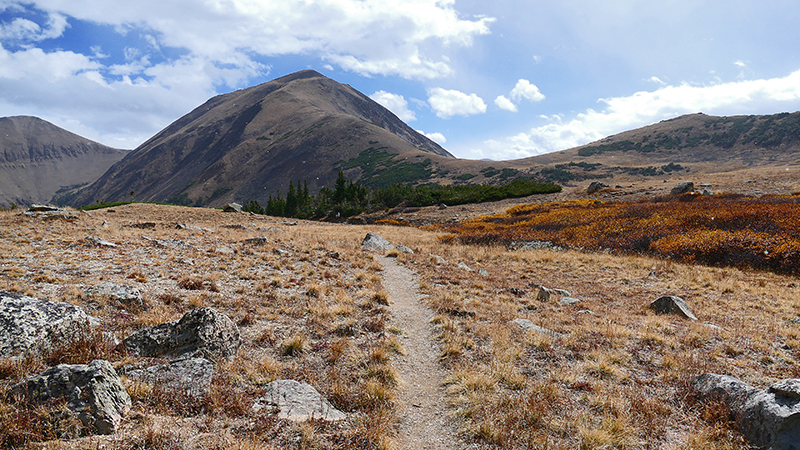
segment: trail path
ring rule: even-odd
[[[468,448],[458,440],[453,426],[447,416],[444,391],[441,385],[446,375],[445,370],[438,364],[439,352],[434,339],[434,328],[429,322],[432,312],[419,301],[421,297],[414,274],[408,269],[399,265],[392,258],[377,256],[383,267],[383,283],[388,294],[392,316],[392,325],[404,331],[401,338],[407,354],[399,358],[396,365],[402,383],[399,398],[399,417],[401,418],[399,440],[399,448],[412,450],[431,449],[449,449],[460,450]]]

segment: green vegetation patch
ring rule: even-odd
[[[467,173],[456,176],[458,177],[455,178],[462,181],[467,181],[471,179],[476,177],[478,175]]]
[[[371,147],[360,153],[357,157],[345,162],[341,161],[336,165],[341,169],[361,168],[362,172],[361,182],[364,186],[376,189],[386,187],[396,183],[411,183],[430,178],[432,173],[431,160],[427,158],[420,162],[408,162],[404,160],[394,160],[397,155],[385,151],[388,147],[377,148]]]

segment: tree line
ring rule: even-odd
[[[244,211],[274,216],[307,219],[317,219],[327,217],[350,217],[365,211],[373,211],[394,207],[403,202],[409,206],[418,207],[442,204],[453,205],[491,201],[537,194],[559,192],[562,186],[549,183],[542,183],[518,178],[502,186],[482,185],[443,185],[429,184],[414,186],[398,183],[381,189],[371,190],[359,183],[348,180],[340,170],[333,188],[324,187],[315,195],[310,194],[307,182],[290,182],[285,196],[278,193],[269,196],[266,205],[262,205],[256,200],[246,201],[243,206]]]

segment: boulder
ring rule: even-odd
[[[593,194],[605,188],[606,188],[610,187],[606,184],[598,181],[595,181],[591,183],[587,189],[587,193],[589,194]]]
[[[243,242],[250,245],[259,246],[264,245],[270,243],[270,239],[264,236],[260,236],[256,237],[250,238],[244,240]]]
[[[563,334],[550,330],[540,326],[535,325],[528,319],[519,318],[512,321],[518,328],[525,332],[532,332],[545,335],[552,337],[559,338],[563,337]]]
[[[704,374],[694,379],[693,388],[703,396],[718,398],[725,402],[730,408],[741,432],[753,447],[775,450],[797,450],[800,446],[800,379],[789,379],[778,382],[765,389],[757,389],[733,377],[714,374]]]
[[[107,298],[118,302],[127,307],[143,307],[143,298],[141,293],[137,288],[130,286],[111,282],[107,282],[87,288],[84,292],[84,296],[91,298]]]
[[[209,307],[193,309],[184,315],[180,320],[163,323],[137,332],[123,340],[122,345],[126,351],[138,356],[151,357],[167,356],[176,358],[203,357],[214,361],[222,359],[230,359],[234,357],[238,350],[240,342],[239,330],[235,323],[227,316]]]
[[[690,181],[682,182],[676,185],[671,191],[671,193],[677,195],[682,194],[689,193],[694,191],[694,183]]]
[[[675,314],[695,321],[699,319],[692,313],[687,304],[682,298],[676,296],[668,295],[659,298],[649,304],[649,308],[658,314]]]
[[[326,398],[322,397],[316,389],[305,383],[301,383],[294,380],[277,380],[265,385],[266,394],[255,401],[253,408],[256,412],[266,408],[276,408],[278,412],[278,417],[296,422],[302,422],[310,419],[332,421],[336,421],[346,418],[346,414],[334,408]]]
[[[410,248],[406,246],[402,245],[399,245],[395,247],[400,253],[410,254],[414,254],[414,251]]]
[[[195,397],[201,397],[207,394],[213,377],[214,367],[212,362],[204,358],[188,358],[142,369],[130,370],[126,374],[130,379],[139,380],[158,387],[167,391]]]
[[[224,212],[231,212],[242,213],[243,207],[239,204],[234,202],[226,205],[223,209]]]
[[[91,246],[112,247],[116,247],[117,245],[111,242],[96,237],[90,236],[83,238],[87,245]]]
[[[79,365],[60,364],[13,387],[14,392],[37,404],[46,404],[58,399],[65,398],[69,409],[76,414],[84,426],[99,434],[111,434],[115,432],[123,417],[131,408],[131,399],[121,383],[119,377],[111,364],[102,360],[95,360],[87,365]]]
[[[89,327],[96,320],[85,313],[83,309],[75,305],[45,300],[10,292],[0,291],[0,357],[15,357],[26,352],[38,352],[44,354],[68,345],[77,340],[89,338],[90,333]]]
[[[393,248],[393,245],[383,238],[374,233],[368,232],[361,244],[361,248],[380,252],[385,252]]]

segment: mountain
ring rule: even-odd
[[[541,167],[539,174],[569,182],[587,179],[661,177],[690,172],[694,174],[716,174],[742,171],[755,173],[771,168],[789,172],[796,177],[797,167],[800,163],[800,112],[769,115],[755,115],[718,117],[701,113],[685,115],[614,135],[586,145],[558,152],[518,160],[514,163],[530,167]],[[786,166],[795,166],[793,174]]]
[[[349,177],[377,185],[396,179],[429,177],[435,161],[454,159],[446,150],[408,126],[388,110],[348,85],[341,84],[314,71],[305,70],[253,87],[214,97],[170,125],[136,149],[70,202],[75,205],[88,204],[99,200],[112,201],[129,200],[133,191],[136,201],[167,201],[185,204],[216,206],[231,201],[257,200],[263,203],[277,191],[286,192],[290,182],[307,182],[310,191],[333,184],[339,170],[344,170]]]
[[[69,132],[37,117],[22,116],[0,118],[0,205],[43,203],[48,203],[59,190],[63,192],[75,187],[89,184],[101,176],[109,167],[123,158],[129,151],[111,148]]]

